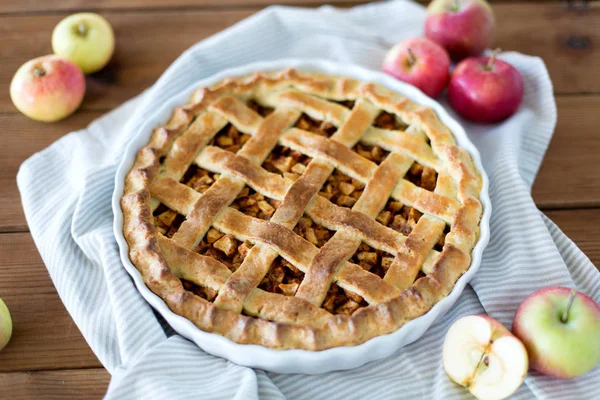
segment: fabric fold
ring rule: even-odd
[[[111,200],[115,170],[133,133],[138,131],[146,116],[159,111],[164,101],[195,82],[227,68],[283,58],[322,58],[378,70],[387,49],[400,39],[421,35],[425,13],[421,6],[406,0],[363,5],[342,11],[328,6],[315,9],[272,6],[197,44],[182,54],[149,90],[77,132],[72,132],[22,163],[17,180],[31,234],[61,298],[86,340],[112,376],[106,399],[219,398],[250,399],[361,399],[378,398],[455,399],[469,398],[469,393],[447,380],[440,360],[444,334],[452,322],[461,316],[486,312],[509,327],[518,304],[531,292],[545,286],[558,284],[578,288],[600,303],[600,274],[583,253],[549,220],[537,210],[529,193],[556,124],[556,110],[549,75],[541,59],[516,53],[504,53],[499,56],[522,72],[525,83],[525,98],[518,113],[500,125],[476,125],[458,118],[479,150],[490,179],[490,195],[493,205],[490,241],[478,273],[449,313],[434,324],[420,340],[403,348],[391,356],[356,369],[313,376],[275,374],[243,367],[205,353],[196,346],[173,332],[142,298],[120,261],[112,229]],[[556,381],[532,372],[513,398],[520,399],[600,399],[600,367],[590,373],[576,380]]]

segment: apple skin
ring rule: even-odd
[[[72,61],[81,68],[85,74],[90,74],[98,71],[104,67],[110,60],[114,51],[115,42],[113,29],[108,21],[100,15],[93,13],[78,13],[67,17],[60,21],[54,29],[52,36],[52,47],[55,54]]]
[[[522,342],[498,321],[485,315],[469,315],[461,318],[454,322],[447,332],[443,346],[443,367],[450,380],[466,388],[476,397],[481,400],[500,400],[509,396],[520,387],[527,373],[528,367],[528,355]]]
[[[11,337],[12,333],[12,322],[11,318],[10,313],[6,305],[2,299],[0,299],[0,351],[7,345]]]
[[[564,287],[549,287],[537,291],[528,296],[517,309],[512,327],[513,333],[523,341],[530,355],[531,367],[539,372],[559,378],[573,378],[587,373],[600,363],[600,308],[592,298],[578,291],[569,312],[567,324],[561,321],[561,317],[567,305],[571,289]]]
[[[466,57],[479,55],[492,44],[495,22],[494,16],[491,8],[485,0],[433,0],[428,7],[425,25],[425,36],[439,44],[447,50],[454,61],[459,61]]]
[[[383,71],[402,81],[412,84],[431,97],[435,97],[439,95],[446,85],[449,75],[450,59],[447,53],[444,49],[434,42],[425,38],[413,38],[402,41],[389,50],[383,62]],[[414,63],[411,63],[411,57],[408,49],[415,56]]]
[[[12,79],[10,89],[11,100],[19,111],[32,119],[45,122],[55,122],[73,113],[80,105],[85,92],[85,78],[81,70],[73,63],[54,55],[40,57],[29,61],[19,68]]]
[[[512,65],[497,59],[492,60],[489,71],[487,66],[490,62],[490,57],[472,57],[464,60],[457,65],[450,78],[448,89],[448,98],[451,105],[460,115],[469,120],[482,123],[491,123],[501,121],[514,114],[521,104],[524,93],[524,83],[521,74]]]

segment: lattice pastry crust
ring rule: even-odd
[[[289,70],[223,81],[211,88],[198,89],[185,106],[177,107],[166,126],[155,129],[147,146],[140,150],[127,177],[121,204],[124,216],[124,231],[131,261],[140,271],[147,286],[165,301],[172,311],[192,321],[200,329],[225,336],[238,343],[253,343],[273,348],[317,350],[359,344],[373,337],[391,332],[424,313],[451,291],[456,281],[471,265],[471,252],[479,236],[481,178],[468,153],[457,145],[453,136],[433,111],[381,86],[352,79]]]

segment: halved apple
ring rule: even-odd
[[[465,316],[456,321],[447,332],[443,348],[443,365],[446,373],[452,381],[466,388],[476,397],[481,400],[498,400],[506,398],[519,388],[528,372],[528,355],[523,343],[499,322],[492,318],[482,315]]]

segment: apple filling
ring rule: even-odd
[[[262,280],[258,287],[269,292],[282,294],[288,296],[294,296],[296,293],[303,279],[305,274],[293,265],[280,256],[278,256],[272,264],[268,272]]]
[[[404,122],[393,114],[389,113],[385,111],[381,111],[375,119],[372,125],[378,128],[392,130],[405,130],[409,126]]]
[[[244,134],[240,132],[237,128],[231,124],[227,124],[223,129],[222,128],[209,143],[209,145],[217,146],[231,152],[235,153],[250,139],[250,135]]]
[[[184,216],[170,209],[166,206],[164,204],[160,204],[153,213],[154,219],[154,225],[158,232],[169,238],[171,238],[177,231],[185,219]]]
[[[328,122],[316,120],[303,113],[294,126],[294,127],[317,134],[321,136],[329,137],[334,134],[337,129],[334,125]]]
[[[312,158],[299,152],[283,146],[276,146],[263,162],[262,167],[266,170],[272,173],[276,173],[294,181],[298,179],[303,174]]]
[[[336,169],[328,178],[326,182],[318,194],[335,204],[343,207],[352,208],[363,192],[365,187],[363,183],[348,176]]]

